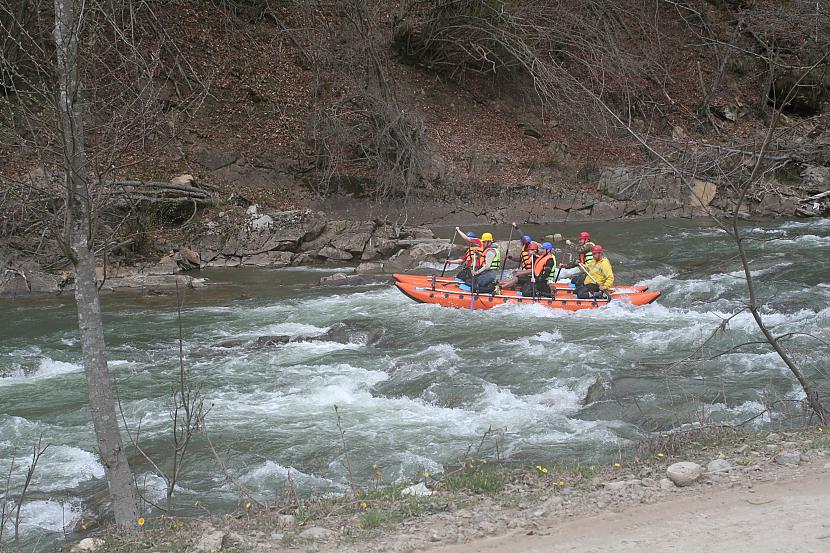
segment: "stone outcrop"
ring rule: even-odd
[[[201,258],[203,267],[221,267],[252,266],[276,268],[314,263],[368,261],[385,259],[393,256],[415,239],[429,239],[433,236],[431,231],[422,227],[396,227],[389,223],[374,221],[328,220],[323,212],[303,211],[274,211],[260,210],[257,205],[247,207],[241,228],[231,231],[222,231],[211,229],[191,246]]]

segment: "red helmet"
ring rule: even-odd
[[[590,235],[588,232],[584,232],[584,231],[580,233],[578,237],[579,239],[583,239],[590,240]]]
[[[595,245],[591,250],[593,254],[602,253],[603,253],[603,247],[600,245]]]
[[[535,242],[530,242],[527,246],[527,250],[538,250],[538,244]]]

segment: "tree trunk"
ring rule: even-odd
[[[138,515],[137,496],[132,475],[123,446],[115,410],[113,391],[107,364],[100,304],[96,280],[96,262],[92,247],[92,205],[86,175],[81,93],[78,71],[78,37],[83,21],[75,0],[55,0],[55,38],[59,86],[58,109],[62,129],[66,195],[66,215],[64,233],[65,248],[76,272],[76,301],[78,310],[80,337],[91,413],[100,456],[104,465],[112,500],[116,524],[124,529],[134,526]]]

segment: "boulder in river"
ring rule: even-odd
[[[188,271],[201,268],[201,258],[199,253],[187,248],[181,248],[174,254],[173,259],[182,271]]]
[[[387,274],[357,274],[349,275],[345,273],[336,273],[326,277],[320,278],[320,286],[362,286],[390,284],[395,279]]]

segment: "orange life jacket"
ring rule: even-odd
[[[533,268],[533,275],[538,279],[546,280],[549,283],[553,283],[555,278],[554,271],[550,270],[547,274],[543,274],[546,265],[549,260],[553,260],[553,264],[551,266],[551,270],[556,264],[555,257],[549,253],[536,258]]]
[[[526,270],[531,269],[532,265],[530,250],[528,248],[529,244],[527,245],[523,245],[521,251],[520,255],[521,261],[521,268]]]
[[[476,269],[480,268],[484,260],[484,252],[483,247],[479,244],[471,244],[467,249],[463,257],[466,259],[465,263],[467,267],[471,267]]]

